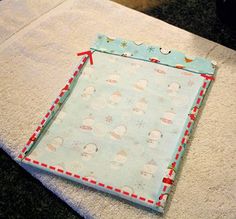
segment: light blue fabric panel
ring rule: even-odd
[[[160,194],[163,179],[183,133],[187,118],[204,79],[199,74],[158,64],[140,60],[137,52],[137,59],[128,58],[95,51],[93,55],[94,65],[86,64],[81,75],[70,96],[53,122],[29,157],[39,161],[86,177],[140,196],[157,201]],[[192,67],[201,65],[209,74],[212,70],[210,64],[202,66],[202,62],[199,58]],[[175,53],[174,57],[180,62],[183,55]],[[142,45],[138,47],[144,54],[146,48]],[[129,47],[130,41],[127,46],[129,52],[134,47]],[[100,47],[106,42],[98,41]],[[110,50],[118,47],[111,44]],[[161,61],[166,62],[164,55]],[[119,53],[123,52],[122,48]]]
[[[147,45],[141,42],[132,41],[116,38],[111,38],[104,35],[98,35],[96,40],[94,44],[91,48],[102,52],[108,53],[125,56],[148,61],[154,61],[160,64],[176,67],[197,73],[208,74],[213,75],[215,71],[215,63],[209,60],[203,58],[197,57],[190,57],[178,51],[172,50],[167,50],[163,48],[156,46]]]

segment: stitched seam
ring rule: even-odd
[[[74,179],[83,181],[92,185],[96,185],[105,189],[110,190],[121,195],[125,197],[127,196],[131,198],[135,199],[149,205],[155,205],[158,207],[163,208],[160,201],[155,202],[155,200],[145,198],[136,194],[131,194],[128,192],[114,187],[88,178],[56,167],[54,166],[50,166],[47,164],[42,163],[36,160],[33,160],[27,157],[24,158],[28,162],[46,169],[51,171],[55,171],[58,174],[65,175]],[[41,122],[41,126],[38,126],[37,128],[18,157],[18,158],[22,159],[23,158],[23,154],[29,146],[31,146],[41,131],[44,125],[47,121],[56,105],[58,105],[59,101],[69,89],[72,83],[79,72],[88,58],[86,55],[82,60],[81,64],[78,66],[78,70],[75,71],[64,88],[61,91],[60,95],[56,99],[51,107],[49,113],[48,111]],[[175,161],[177,161],[181,156],[184,150],[182,150],[184,144],[186,144],[190,133],[189,129],[190,130],[194,122],[195,118],[193,119],[189,116],[189,121],[181,141],[181,145],[178,148],[177,152],[175,155]],[[199,95],[203,91],[204,95],[207,88],[207,83],[210,78],[205,77],[203,85],[201,90],[198,95],[197,100],[195,107],[199,108],[200,105],[204,97]],[[162,193],[158,199],[161,200],[166,193]],[[166,192],[166,186],[163,186],[162,192]],[[171,177],[173,170],[169,170],[169,174]],[[196,115],[199,113],[197,109]]]
[[[75,78],[81,70],[88,58],[88,56],[85,56],[77,68],[77,70],[76,70],[68,81],[66,85],[62,89],[59,95],[55,100],[51,106],[49,110],[43,118],[39,125],[36,129],[35,131],[26,144],[23,148],[21,152],[18,157],[20,159],[22,159],[24,157],[24,153],[28,150],[27,149],[31,147],[33,143],[37,140],[37,138],[41,132],[46,122],[49,120],[50,116],[55,108],[59,103],[61,98],[68,92],[69,92],[70,87]]]
[[[196,99],[196,103],[193,108],[193,110],[192,110],[194,114],[189,114],[187,125],[182,138],[181,137],[181,142],[178,148],[176,154],[175,152],[174,158],[171,162],[172,167],[175,168],[177,162],[183,155],[185,150],[183,150],[184,148],[184,144],[186,145],[188,142],[189,137],[191,133],[190,131],[194,123],[199,111],[199,109],[204,98],[204,96],[208,87],[209,81],[214,80],[213,77],[209,76],[205,76],[204,79],[203,83]],[[163,181],[169,180],[169,182],[171,185],[171,187],[168,193],[170,193],[171,189],[173,185],[174,179],[172,180],[169,178],[163,177],[162,182],[163,188],[162,188],[160,196],[158,198],[159,200],[162,200],[163,196],[167,194],[166,193],[167,186],[165,186]],[[170,169],[168,173],[168,175],[170,178],[173,173],[173,169]],[[156,203],[157,206],[162,207],[161,204],[161,202],[160,201]]]
[[[53,171],[58,174],[73,178],[77,180],[79,179],[84,182],[89,183],[92,185],[97,185],[107,190],[109,190],[124,196],[132,198],[150,205],[154,205],[155,201],[154,200],[145,198],[136,194],[131,194],[128,192],[112,186],[99,182],[96,181],[80,175],[58,168],[57,167],[48,165],[49,164],[42,163],[36,160],[31,159],[25,156],[24,160],[52,172]],[[61,91],[59,95],[55,100],[51,106],[49,110],[43,118],[40,124],[37,128],[24,147],[18,157],[20,160],[24,157],[23,153],[36,141],[38,136],[42,130],[43,126],[48,120],[54,109],[59,103],[61,98],[65,95],[66,92],[69,92],[69,89],[76,76],[77,76],[79,72],[82,68],[84,64],[87,60],[89,56],[85,56],[82,60],[82,61],[77,68],[79,70],[76,70],[68,81],[66,85]]]
[[[26,157],[25,160],[26,161],[38,166],[47,170],[56,172],[58,174],[63,175],[68,177],[73,178],[77,180],[79,179],[84,182],[88,183],[94,186],[95,185],[96,185],[105,189],[108,190],[112,191],[121,195],[130,197],[139,201],[145,202],[147,204],[152,205],[157,204],[154,200],[145,198],[146,197],[138,196],[137,194],[131,193],[128,192],[120,189],[113,186],[107,185],[103,183],[96,181],[87,177],[84,177],[78,174],[73,173],[56,167],[57,166],[49,166],[48,164],[42,163],[36,160]]]

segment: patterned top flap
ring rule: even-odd
[[[193,58],[181,52],[173,50],[167,50],[161,47],[153,46],[148,45],[141,42],[130,41],[118,38],[113,38],[103,35],[98,35],[96,40],[91,49],[102,52],[136,59],[148,61],[177,68],[182,69],[196,73],[207,74],[213,75],[217,64],[213,61],[208,60],[204,58],[198,57]]]

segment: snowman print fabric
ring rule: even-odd
[[[92,48],[94,64],[85,63],[81,72],[71,88],[67,91],[69,95],[66,101],[59,108],[59,112],[54,115],[50,124],[43,132],[42,137],[36,142],[34,147],[23,161],[27,163],[47,170],[76,181],[158,211],[162,213],[174,181],[177,170],[198,112],[208,87],[212,80],[215,69],[214,63],[204,59],[198,58],[194,59],[176,51],[170,51],[159,47],[149,46],[141,43],[119,39],[110,38],[100,34]]]

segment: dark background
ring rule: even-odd
[[[0,218],[81,218],[75,212],[53,194],[42,186],[41,184],[28,173],[20,167],[4,152],[0,149]],[[170,0],[158,7],[146,9],[144,13],[160,19],[174,25],[191,32],[216,42],[233,49],[236,49],[236,30],[224,24],[220,21],[215,12],[216,10],[215,0],[210,0],[206,1],[200,0]]]
[[[227,0],[228,3],[222,4],[223,0],[183,0],[167,0],[166,3],[160,5],[160,7],[155,8],[147,9],[144,13],[162,20],[171,24],[208,39],[233,49],[236,50],[236,0]],[[220,20],[216,14],[216,1],[218,4],[218,8],[220,17],[227,23],[225,24]]]

